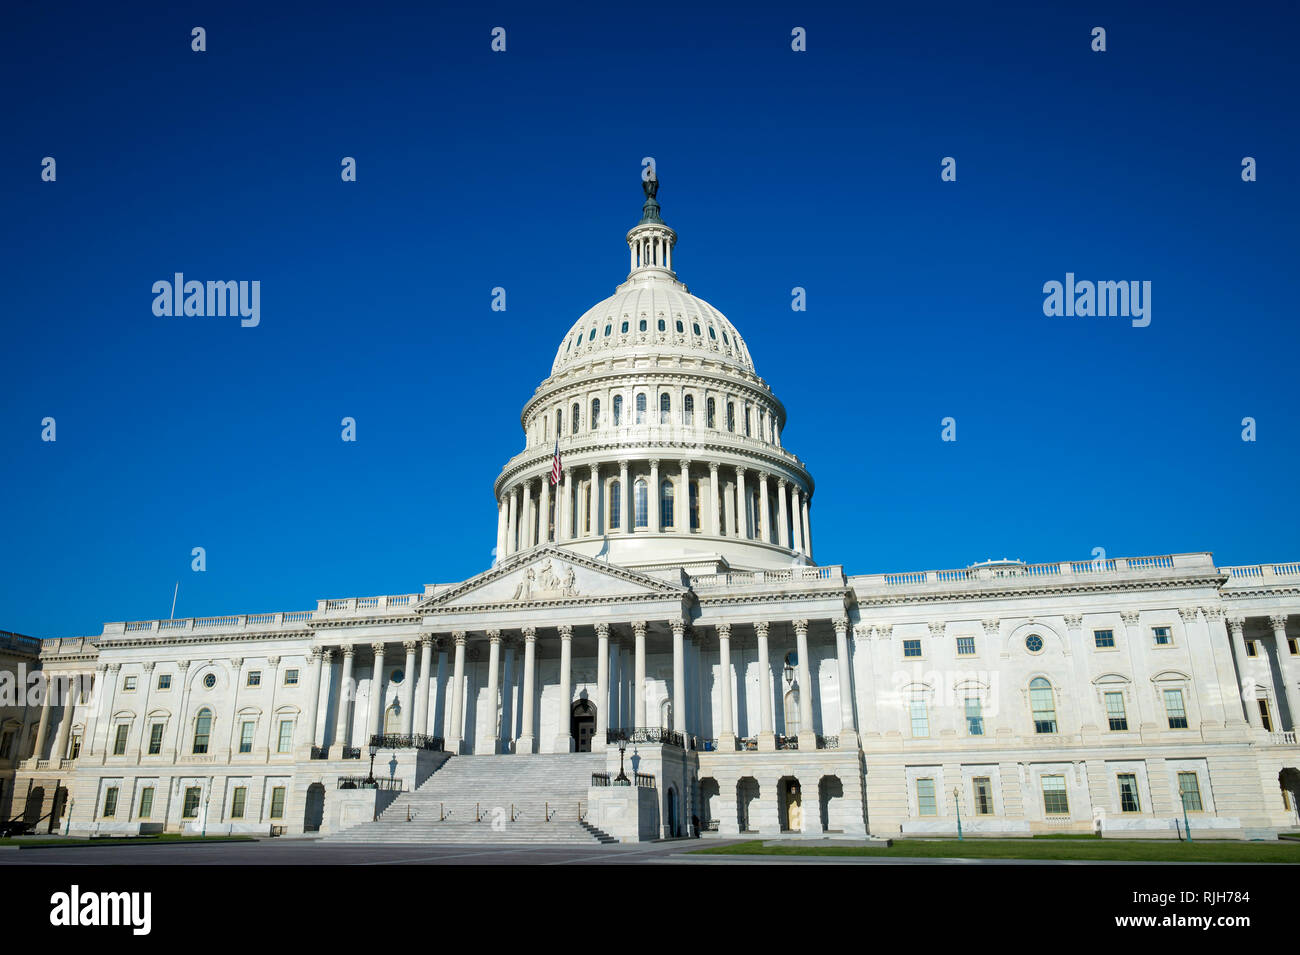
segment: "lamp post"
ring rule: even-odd
[[[374,763],[378,748],[374,737],[372,736],[369,744],[370,762],[369,774],[366,781],[372,788],[376,788],[377,784],[373,772]]]
[[[618,747],[620,755],[620,770],[614,782],[615,785],[626,786],[630,785],[630,782],[624,771],[624,756],[627,744],[625,739],[619,742]]]
[[[1190,825],[1187,812],[1187,796],[1185,791],[1180,791],[1180,799],[1182,804],[1184,829],[1189,843],[1193,841],[1190,829]]]
[[[963,834],[960,813],[960,787],[954,787],[953,792],[956,811],[958,840],[963,841]]]

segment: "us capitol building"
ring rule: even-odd
[[[1189,824],[1194,837],[1268,838],[1297,825],[1300,756],[1294,723],[1300,704],[1300,563],[1218,567],[1209,552],[1035,564],[1003,559],[947,570],[861,575],[815,560],[811,468],[785,445],[786,408],[756,369],[737,326],[677,279],[674,231],[665,223],[650,179],[641,220],[627,234],[629,274],[613,295],[590,308],[561,337],[550,372],[522,409],[524,445],[496,478],[496,562],[475,578],[402,594],[320,600],[314,609],[105,624],[100,636],[42,641],[0,634],[0,672],[39,667],[51,689],[42,703],[0,709],[0,812],[39,831],[110,834],[161,831],[320,833],[327,839],[367,841],[627,841],[695,833],[857,837],[965,833],[1027,836],[1051,831],[1170,837]]]

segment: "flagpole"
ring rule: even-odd
[[[179,581],[177,581],[175,586],[170,618],[168,619],[174,619],[174,614],[179,585]]]

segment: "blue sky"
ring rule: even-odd
[[[1297,217],[1294,16],[1285,6],[929,5],[914,10],[809,4],[489,5],[457,11],[414,5],[286,6],[161,4],[150,17],[92,5],[11,9],[2,45],[4,265],[0,628],[49,637],[98,632],[104,621],[166,616],[179,579],[178,616],[312,608],[320,597],[412,592],[484,570],[495,541],[494,476],[523,443],[518,418],[571,323],[626,275],[625,231],[639,218],[641,156],[656,157],[679,277],[733,320],[789,414],[785,442],[813,472],[815,556],[858,573],[959,566],[1002,555],[1040,561],[1212,549],[1221,564],[1300,560],[1295,493],[1300,433],[1295,386]],[[1121,318],[1045,318],[1042,285],[1069,272],[1086,279],[1152,281],[1152,324],[1140,330]],[[153,316],[151,284],[180,271],[193,278],[260,280],[262,322]],[[341,157],[357,157],[358,182],[340,182]],[[791,27],[808,29],[808,52],[790,51]],[[1241,157],[1258,159],[1259,181],[1241,182]],[[957,158],[957,182],[940,182],[941,157]],[[190,51],[192,26],[207,28],[207,53]],[[790,311],[794,285],[808,289],[808,312]],[[508,311],[489,310],[492,287],[507,288]],[[338,437],[344,415],[359,423],[355,445]],[[1107,28],[1107,52],[1090,51],[1090,29]],[[507,28],[507,52],[489,50],[492,27]],[[40,181],[42,157],[57,159],[57,182]],[[206,548],[207,572],[190,571],[192,547]],[[957,419],[957,442],[939,440],[943,417]],[[57,442],[40,441],[43,417],[57,419]],[[1258,441],[1240,440],[1244,416],[1257,419]]]

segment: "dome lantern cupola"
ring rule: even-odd
[[[677,238],[676,233],[662,220],[657,199],[658,182],[651,170],[647,178],[643,179],[643,190],[646,196],[642,217],[636,226],[626,234],[630,252],[630,275],[644,269],[657,269],[675,276],[672,269],[672,251]]]

